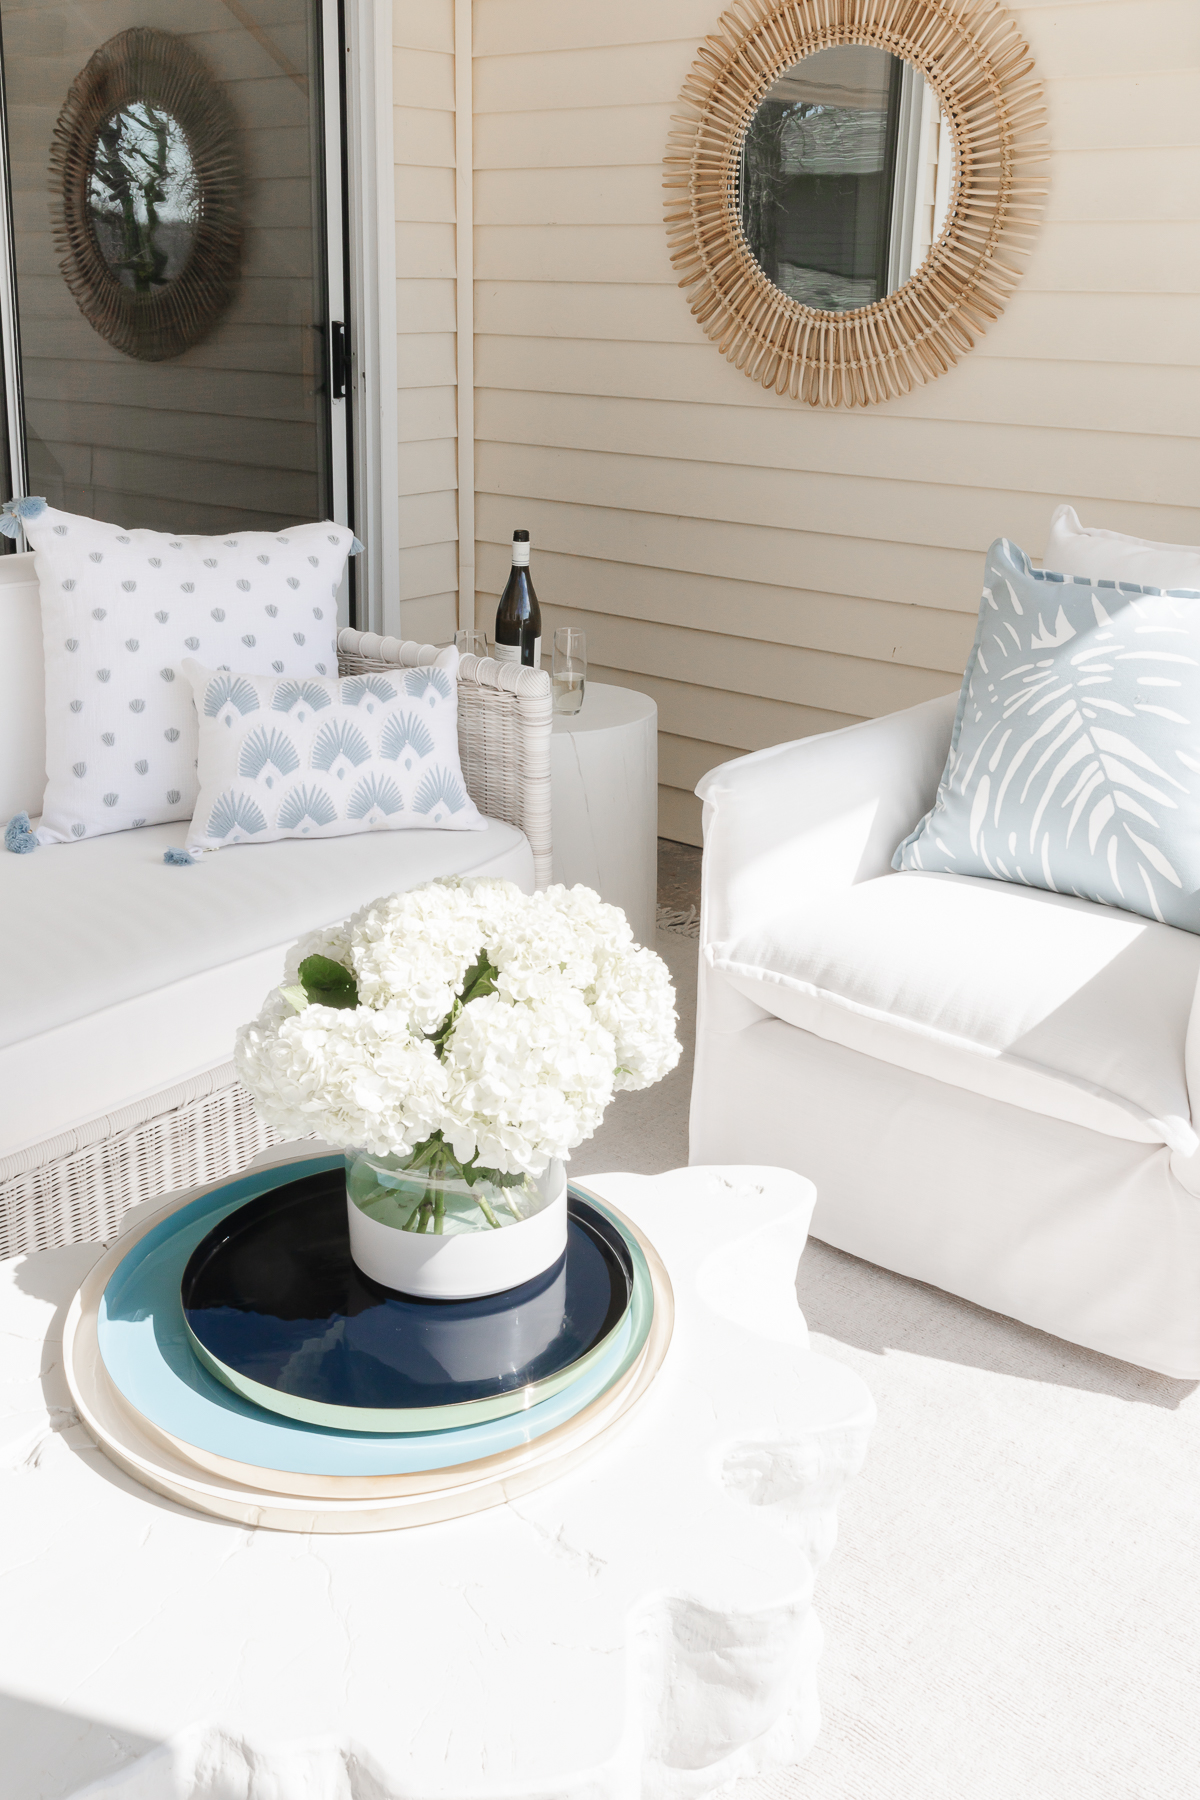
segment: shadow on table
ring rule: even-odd
[[[114,1776],[156,1746],[153,1741],[112,1722],[91,1719],[69,1710],[0,1692],[0,1800],[62,1800],[104,1776]]]
[[[63,1329],[70,1304],[81,1282],[105,1249],[101,1244],[85,1244],[34,1252],[16,1261],[13,1272],[14,1283],[23,1293],[51,1304],[55,1311],[46,1331],[46,1350],[39,1375],[44,1401],[51,1423],[46,1430],[59,1436],[69,1450],[82,1457],[101,1479],[153,1507],[188,1517],[203,1517],[180,1502],[161,1496],[112,1463],[76,1417],[73,1401],[66,1381],[61,1350]],[[8,1771],[5,1762],[5,1739],[0,1711],[0,1800],[9,1800]],[[42,1789],[10,1790],[20,1800],[42,1799]],[[206,1523],[243,1533],[247,1528],[233,1522],[210,1519]],[[34,1458],[40,1452],[37,1442],[28,1447]],[[52,1790],[47,1789],[45,1800],[53,1800]]]
[[[800,1305],[811,1331],[877,1356],[896,1351],[979,1369],[996,1374],[1099,1394],[1170,1410],[1178,1408],[1200,1385],[1196,1381],[1172,1379],[1072,1344],[926,1284],[873,1265],[811,1238],[800,1262],[796,1285]]]
[[[46,1345],[40,1369],[40,1379],[46,1406],[51,1418],[60,1421],[56,1429],[62,1429],[66,1413],[73,1417],[73,1404],[65,1377],[61,1348],[66,1316],[76,1291],[104,1250],[100,1244],[81,1244],[29,1253],[17,1259],[13,1266],[12,1281],[20,1292],[51,1305],[55,1311],[45,1330]]]
[[[66,1311],[75,1292],[88,1272],[104,1252],[104,1245],[89,1243],[27,1253],[18,1259],[14,1266],[14,1282],[21,1292],[53,1304],[56,1308],[55,1329],[59,1338]]]

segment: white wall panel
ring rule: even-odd
[[[444,641],[453,634],[457,552],[454,26],[452,0],[394,0],[392,8],[397,301],[399,593],[393,628],[405,636]]]

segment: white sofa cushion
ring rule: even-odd
[[[709,958],[737,990],[771,1014],[827,1039],[968,1090],[1119,1137],[1195,1152],[1184,1064],[1185,1039],[1200,962],[1200,937],[1098,904],[985,879],[943,874],[901,873],[870,880],[812,903],[793,905],[739,941],[709,947]]]
[[[285,952],[302,932],[339,920],[372,899],[448,873],[504,876],[533,891],[533,856],[522,832],[489,818],[484,830],[383,832],[326,841],[290,841],[233,848],[187,869],[164,866],[164,850],[183,846],[186,821],[100,837],[23,856],[0,855],[0,914],[6,926],[5,1004],[0,1011],[0,1156],[25,1148],[232,1059],[235,1028],[258,1012],[266,993],[281,979]]]
[[[40,809],[45,786],[45,694],[40,595],[30,552],[16,555],[0,555],[0,827],[19,811],[37,814]]]
[[[1164,589],[1200,589],[1200,546],[1178,545],[1142,539],[1100,528],[1083,526],[1073,508],[1063,504],[1053,514],[1043,559],[1043,569],[1071,575]]]

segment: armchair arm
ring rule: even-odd
[[[1200,976],[1193,991],[1184,1049],[1184,1063],[1185,1079],[1190,1102],[1191,1123],[1194,1132],[1200,1131]],[[1200,1148],[1189,1153],[1181,1146],[1171,1152],[1171,1170],[1192,1197],[1200,1198]]]
[[[797,900],[851,885],[888,872],[895,848],[932,805],[949,747],[958,694],[951,694],[886,717],[750,754],[708,772],[695,790],[704,803],[701,942],[710,945],[738,937],[782,908],[791,896]]]
[[[513,824],[525,834],[533,854],[536,887],[543,888],[551,881],[552,844],[551,825],[550,746],[552,719],[552,684],[547,672],[463,654],[458,666],[458,732],[461,767],[468,792],[483,815]],[[339,671],[344,674],[430,665],[438,654],[438,647],[346,629],[338,635]]]

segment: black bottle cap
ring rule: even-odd
[[[528,542],[530,534],[528,530],[518,529],[513,531],[513,542]]]

